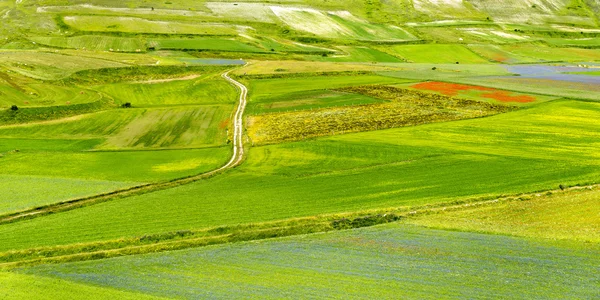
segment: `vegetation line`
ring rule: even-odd
[[[243,137],[243,116],[246,105],[248,89],[242,84],[228,76],[231,70],[222,74],[223,78],[237,87],[240,91],[239,102],[234,116],[233,145],[233,153],[231,158],[226,164],[219,168],[205,173],[179,178],[164,182],[145,184],[135,186],[110,192],[61,202],[33,208],[18,212],[2,215],[0,215],[0,224],[10,223],[42,216],[54,213],[66,211],[115,199],[148,193],[175,187],[211,177],[221,172],[235,167],[239,165],[243,159],[244,152]]]
[[[514,201],[526,201],[555,194],[578,192],[600,188],[600,183],[595,185],[567,187],[561,186],[561,189],[515,195],[461,200],[437,204],[412,207],[397,207],[306,217],[287,219],[276,221],[235,225],[173,232],[158,233],[135,237],[104,241],[8,251],[0,253],[0,269],[9,269],[18,267],[52,263],[59,263],[110,258],[124,256],[161,252],[236,242],[258,240],[366,227],[398,221],[409,217],[453,211]]]

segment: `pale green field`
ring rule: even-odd
[[[29,39],[39,44],[60,48],[69,48],[87,50],[109,51],[126,52],[141,52],[146,50],[146,45],[143,39],[137,38],[126,38],[106,36],[98,36],[88,35],[84,36],[78,36],[70,38],[62,37],[34,37]]]
[[[593,298],[597,293],[598,246],[581,247],[502,236],[426,229],[421,227],[399,224],[390,224],[375,227],[337,232],[207,247],[187,250],[84,262],[41,266],[17,270],[19,274],[36,275],[130,292],[177,298],[222,298],[233,299],[262,298],[266,299],[297,298],[391,299],[400,298],[430,299],[451,298],[490,299],[490,293],[499,298]]]
[[[407,61],[417,63],[453,63],[476,64],[487,63],[487,60],[479,56],[467,48],[461,45],[439,44],[434,45],[403,45],[391,46],[383,49],[387,52],[396,56],[404,58]]]
[[[235,102],[236,98],[236,91],[232,86],[222,79],[212,74],[201,74],[192,75],[171,81],[167,80],[163,81],[160,80],[135,83],[121,83],[111,84],[94,87],[94,89],[100,91],[109,95],[119,103],[129,102],[135,107],[158,106],[181,105],[231,104]],[[197,78],[192,78],[196,76],[200,76]]]
[[[43,300],[66,299],[80,299],[84,294],[86,299],[132,299],[169,299],[160,297],[152,296],[139,292],[129,292],[111,288],[75,283],[71,281],[48,277],[22,274],[10,273],[0,273],[0,281],[2,281],[0,288],[0,298],[8,300],[35,299]]]
[[[548,195],[541,193],[526,199],[508,202],[492,203],[486,205],[465,207],[456,211],[444,211],[431,215],[426,215],[410,219],[406,222],[435,228],[466,231],[511,235],[535,238],[542,238],[572,240],[598,244],[600,240],[600,192],[597,187],[595,190],[586,190]]]
[[[236,27],[228,24],[205,24],[194,22],[187,23],[171,21],[154,21],[140,18],[130,17],[117,17],[95,16],[68,16],[64,17],[64,22],[70,26],[82,31],[101,32],[117,32],[140,33],[186,34],[203,35],[235,35],[238,33]]]

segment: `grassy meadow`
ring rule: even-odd
[[[600,41],[600,6],[593,1],[542,0],[460,1],[341,1],[307,0],[272,2],[197,1],[21,0],[0,2],[0,275],[0,299],[151,299],[244,298],[591,299],[598,297],[600,141]]]

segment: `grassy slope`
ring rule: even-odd
[[[406,206],[459,199],[557,188],[559,184],[570,185],[595,181],[599,178],[597,144],[600,137],[597,130],[600,108],[598,104],[568,101],[554,101],[520,111],[488,118],[347,135],[312,141],[253,148],[245,165],[227,175],[188,185],[141,196],[124,199],[38,219],[1,226],[0,232],[5,238],[2,249],[20,248],[98,240],[160,232],[221,225],[273,220],[294,217],[381,207]]]
[[[86,299],[164,299],[164,298],[147,295],[140,292],[135,293],[122,291],[116,289],[76,283],[65,280],[40,276],[11,273],[0,273],[0,281],[3,283],[0,286],[0,298],[7,300],[34,299],[44,300],[63,299],[80,299],[84,294]]]
[[[103,143],[92,147],[96,149],[111,149],[134,148],[138,149],[173,148],[195,148],[211,146],[222,146],[226,144],[227,137],[226,131],[233,106],[211,106],[189,107],[185,106],[168,109],[127,109],[107,111],[79,116],[72,118],[42,123],[0,127],[0,137],[42,139],[103,139]]]
[[[135,107],[168,105],[215,104],[234,103],[236,99],[236,91],[225,81],[210,74],[202,74],[200,78],[185,80],[178,80],[163,82],[133,83],[118,83],[99,86],[93,88],[107,94],[114,98],[118,103],[130,102]]]
[[[510,237],[425,229],[421,227],[399,224],[390,224],[363,229],[244,243],[232,244],[164,253],[85,262],[42,266],[18,270],[26,274],[36,274],[135,292],[144,292],[152,295],[187,298],[313,298],[411,298],[428,299],[451,298],[486,299],[492,295],[499,298],[593,298],[597,293],[598,247],[592,246],[578,248],[562,244],[534,241]]]
[[[589,191],[577,191],[555,195],[541,195],[530,200],[499,203],[480,207],[474,206],[451,212],[442,212],[438,214],[422,216],[408,221],[412,223],[431,227],[447,229],[506,234],[536,238],[540,237],[556,239],[572,239],[580,241],[590,241],[596,243],[600,242],[600,191],[596,190]]]

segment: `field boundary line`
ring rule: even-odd
[[[239,99],[237,107],[234,114],[233,139],[233,153],[229,161],[224,165],[214,170],[203,173],[156,183],[151,183],[133,186],[128,188],[115,190],[110,192],[60,202],[36,207],[21,211],[0,215],[0,225],[33,218],[55,213],[67,211],[115,199],[144,194],[161,190],[172,188],[191,183],[214,176],[222,172],[237,166],[243,161],[245,153],[243,139],[243,117],[246,107],[248,90],[246,86],[230,77],[229,73],[233,70],[229,70],[222,74],[221,77],[236,87],[239,91]]]

